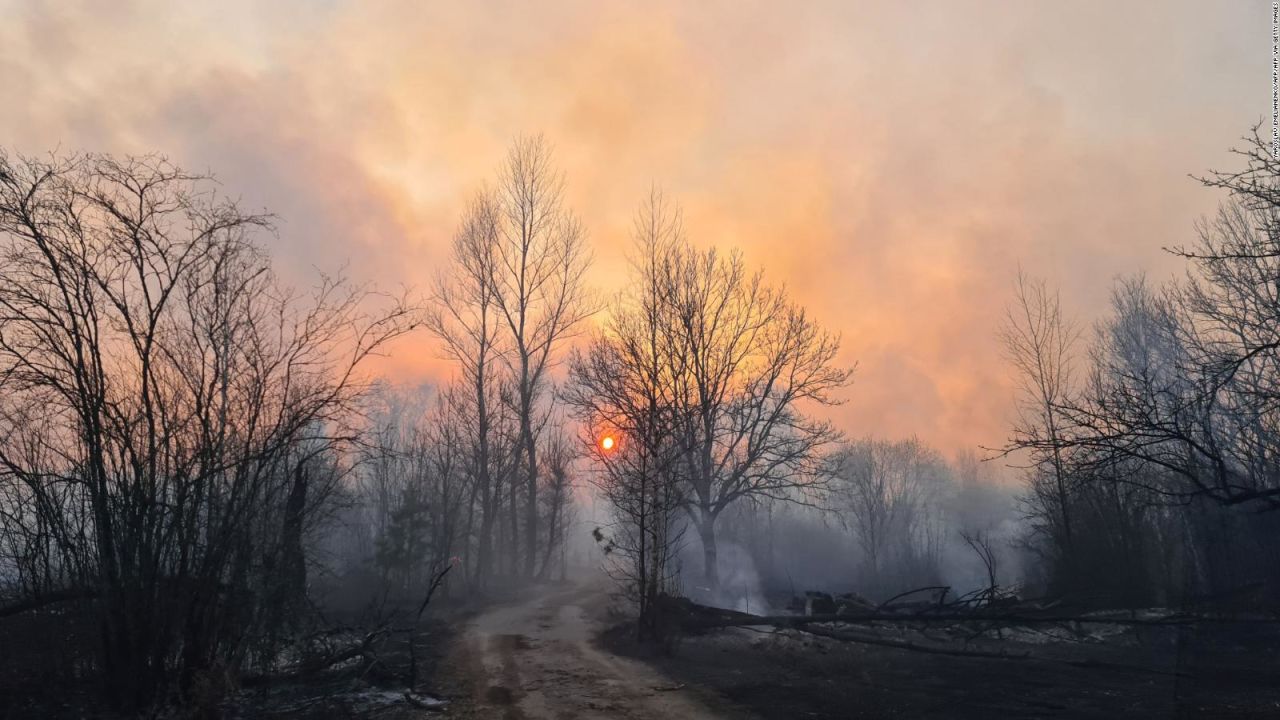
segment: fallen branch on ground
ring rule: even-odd
[[[1280,624],[1280,618],[1262,617],[1231,617],[1184,613],[1148,618],[1129,618],[1086,615],[1037,615],[1013,613],[992,613],[974,611],[954,613],[932,613],[926,612],[904,613],[882,612],[759,616],[736,612],[720,617],[704,617],[693,619],[685,623],[686,627],[697,629],[740,626],[754,624],[793,627],[817,623],[840,623],[857,624],[878,623],[901,624],[954,624],[972,622],[998,623],[1007,626],[1046,624],[1072,624],[1076,623],[1125,626],[1155,626],[1160,627],[1190,625],[1200,623],[1231,624]]]
[[[372,657],[375,653],[375,646],[392,631],[384,624],[367,634],[358,642],[322,656],[307,659],[279,673],[246,675],[242,679],[243,683],[250,684],[295,680],[316,675],[332,667],[360,657]]]
[[[436,591],[442,583],[454,564],[450,561],[439,571],[434,576],[414,617],[408,640],[410,660],[408,672],[408,684],[410,688],[415,687],[417,680],[417,664],[416,637],[422,616]]]
[[[1025,659],[1030,657],[1030,653],[1010,653],[1002,651],[984,651],[928,646],[912,642],[873,637],[854,633],[842,632],[814,627],[797,628],[802,632],[841,641],[886,647],[930,654],[997,659]]]
[[[1096,618],[1085,616],[1024,616],[986,612],[935,614],[908,614],[875,612],[856,614],[793,616],[756,616],[736,611],[722,611],[686,601],[687,604],[699,610],[696,617],[686,619],[683,627],[701,629],[736,627],[751,629],[761,626],[772,626],[844,642],[886,647],[919,653],[1000,660],[1029,660],[1062,664],[1085,669],[1103,669],[1180,677],[1187,676],[1181,672],[1089,660],[1073,660],[1035,656],[1031,653],[953,648],[882,637],[822,626],[828,623],[855,625],[875,622],[907,624],[920,621],[953,623],[979,621],[988,623],[1011,618],[1018,620],[1008,625],[1035,623],[1086,623],[1095,622],[1134,625],[1177,625],[1203,618],[1177,618],[1144,619]],[[1280,620],[1256,619],[1260,622],[1276,623]],[[1228,618],[1214,618],[1226,622]]]

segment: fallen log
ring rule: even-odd
[[[1191,675],[1175,670],[1164,670],[1140,666],[1097,661],[1092,659],[1078,660],[1038,656],[1028,652],[1010,652],[1003,650],[980,650],[965,648],[953,648],[936,645],[928,645],[906,640],[880,637],[819,626],[822,622],[833,622],[830,618],[791,616],[756,616],[748,623],[726,622],[719,627],[742,627],[750,629],[760,625],[771,625],[838,641],[884,647],[919,653],[959,657],[999,660],[1020,660],[1052,663],[1085,669],[1110,670],[1177,677],[1187,677]],[[781,623],[767,622],[776,619],[799,621],[785,625]],[[843,621],[848,618],[838,617],[836,621]]]
[[[956,613],[933,613],[929,612],[901,613],[883,612],[806,615],[777,615],[761,616],[735,612],[721,617],[707,615],[686,619],[685,626],[697,629],[751,625],[767,625],[793,627],[818,623],[837,623],[860,624],[879,622],[896,624],[952,624],[970,622],[994,622],[1007,625],[1064,624],[1080,623],[1127,626],[1155,626],[1160,627],[1190,625],[1200,623],[1231,624],[1280,624],[1280,618],[1262,617],[1231,617],[1181,613],[1155,618],[1136,618],[1102,617],[1086,615],[1034,615],[1011,613],[990,613],[976,611]]]
[[[323,672],[334,666],[347,662],[356,658],[374,654],[375,646],[392,631],[384,625],[366,634],[360,641],[324,655],[306,659],[277,673],[254,673],[242,675],[241,682],[248,685],[293,681],[314,676]]]
[[[876,607],[876,611],[882,611],[889,607],[894,605],[898,600],[915,595],[927,592],[938,593],[938,599],[934,601],[928,601],[921,604],[927,605],[935,605],[939,604],[950,590],[950,586],[927,586],[913,589],[901,593],[888,599]]]
[[[1003,651],[987,651],[931,646],[904,640],[896,640],[806,626],[798,629],[802,632],[839,641],[887,647],[929,654],[996,659],[1026,659],[1031,657],[1029,653],[1010,653]]]
[[[376,643],[389,633],[389,629],[383,628],[370,633],[360,642],[337,652],[318,658],[314,658],[299,664],[291,674],[297,676],[313,675],[329,668],[366,655],[373,649]]]

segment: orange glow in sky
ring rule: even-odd
[[[614,449],[616,443],[614,437],[607,435],[601,439],[600,444],[601,448],[606,452],[611,451]]]
[[[245,211],[268,210],[279,218],[279,235],[262,238],[281,276],[301,292],[313,286],[316,271],[345,270],[356,281],[426,291],[449,260],[450,242],[466,204],[495,174],[515,137],[541,133],[553,147],[568,206],[581,218],[594,258],[587,280],[604,306],[628,282],[633,213],[655,184],[683,208],[685,230],[695,246],[734,249],[843,339],[839,364],[858,367],[840,406],[822,411],[850,436],[917,437],[945,452],[1003,445],[1014,419],[1015,385],[996,332],[1019,267],[1060,287],[1065,309],[1086,325],[1105,312],[1113,278],[1143,270],[1154,282],[1170,279],[1183,265],[1162,249],[1193,243],[1196,222],[1222,199],[1186,176],[1236,167],[1227,149],[1269,110],[1270,43],[1255,3],[1159,2],[990,3],[816,0],[812,2],[561,0],[533,3],[468,3],[413,0],[187,3],[0,2],[0,87],[23,99],[20,109],[0,113],[0,141],[7,150],[39,157],[52,150],[163,154],[189,171],[212,171]],[[405,385],[446,380],[454,371],[425,331],[400,340],[375,371]]]

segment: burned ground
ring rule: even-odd
[[[218,698],[173,699],[160,713],[193,714],[202,706],[214,716],[229,718],[274,718],[289,719],[348,717],[406,718],[423,716],[433,702],[444,662],[458,628],[475,612],[476,605],[442,603],[435,615],[422,619],[416,637],[415,693],[407,698],[409,665],[408,633],[395,633],[366,645],[361,641],[377,628],[360,624],[360,618],[352,618],[333,634],[333,646],[339,652],[359,648],[349,659],[313,669],[299,670],[306,663],[284,663],[276,674],[244,676],[238,686],[218,690]],[[111,714],[103,701],[105,694],[94,668],[97,634],[89,602],[58,603],[40,610],[0,620],[0,718],[45,718],[131,717]]]
[[[730,628],[682,638],[672,654],[636,645],[629,627],[615,627],[601,639],[611,651],[643,659],[677,681],[722,695],[747,713],[771,720],[802,718],[1111,718],[1122,717],[1251,718],[1280,716],[1280,636],[1271,628],[1214,626],[1206,628],[1146,628],[1122,631],[1104,639],[1073,641],[1046,638],[1038,632],[1019,632],[1016,639],[969,643],[969,647],[1030,657],[1007,659],[950,656],[831,640],[792,629]],[[936,634],[882,629],[883,637],[912,641],[934,642]]]

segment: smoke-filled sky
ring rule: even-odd
[[[738,247],[844,338],[844,358],[859,369],[836,418],[850,434],[917,435],[946,450],[1002,443],[1011,417],[1014,390],[994,335],[1018,265],[1061,286],[1067,307],[1084,321],[1099,316],[1114,277],[1141,269],[1162,280],[1180,269],[1160,248],[1189,241],[1195,221],[1221,199],[1187,176],[1232,165],[1226,149],[1270,112],[1270,4],[1263,2],[763,2],[745,1],[366,2],[323,0],[262,3],[36,2],[0,0],[0,147],[29,154],[50,151],[161,152],[188,169],[211,170],[247,208],[268,208],[282,219],[272,249],[283,275],[301,283],[314,266],[385,284],[426,287],[444,261],[460,209],[481,183],[492,177],[513,137],[545,133],[566,176],[569,203],[584,220],[596,258],[590,282],[606,296],[623,283],[631,215],[654,182],[685,207],[686,228],[696,244]],[[443,368],[425,334],[400,343],[384,368],[402,381],[432,380]]]

